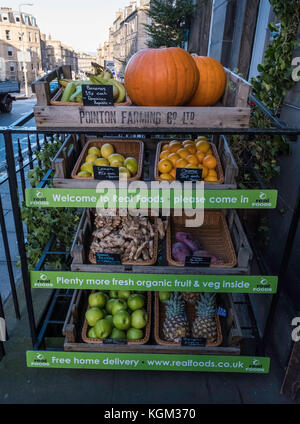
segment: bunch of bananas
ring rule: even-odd
[[[82,103],[82,84],[105,85],[113,85],[113,97],[115,103],[121,103],[125,101],[126,97],[126,93],[124,85],[120,82],[115,80],[112,73],[109,69],[106,69],[96,63],[92,62],[92,65],[94,69],[94,74],[87,74],[88,80],[84,81],[76,80],[65,79],[59,80],[59,83],[64,89],[61,99],[61,102],[73,102]]]

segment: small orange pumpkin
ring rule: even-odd
[[[195,62],[199,71],[200,77],[199,83],[196,91],[190,102],[187,104],[190,106],[211,106],[218,102],[223,95],[226,87],[226,73],[221,63],[217,60],[213,58],[202,56],[192,56]]]
[[[186,104],[193,96],[197,88],[199,80],[199,74],[196,63],[191,55],[183,49],[175,47],[154,49],[150,48],[142,49],[132,56],[126,67],[124,77],[124,84],[127,92],[132,102],[137,105],[142,106],[177,106]]]

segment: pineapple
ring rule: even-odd
[[[206,338],[209,344],[216,342],[217,338],[217,326],[215,318],[215,293],[203,293],[200,300],[197,304],[197,308],[196,313],[197,316],[192,325],[192,333],[193,337],[198,338]]]
[[[165,340],[173,342],[181,342],[182,337],[187,337],[190,335],[189,324],[187,320],[184,315],[184,303],[180,294],[176,292],[172,294],[170,299],[165,302],[166,308],[166,315],[165,320],[163,326],[163,333]]]
[[[200,299],[200,293],[184,292],[183,291],[182,296],[184,301],[190,304],[195,305]]]

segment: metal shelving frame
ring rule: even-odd
[[[26,122],[26,117],[9,127],[0,127],[0,133],[4,135],[6,153],[8,178],[15,226],[20,259],[23,282],[33,350],[47,349],[45,342],[45,335],[53,333],[52,329],[62,326],[64,322],[51,317],[58,302],[66,308],[71,299],[70,290],[60,290],[54,289],[40,321],[36,323],[34,311],[25,245],[25,240],[20,205],[20,200],[18,192],[17,174],[12,142],[12,136],[19,134],[44,134],[44,136],[64,135],[68,133],[76,135],[87,134],[103,137],[112,136],[132,137],[134,131],[126,131],[125,135],[119,130],[103,129],[99,130],[84,128],[67,131],[66,129],[41,131],[34,128],[21,126],[33,117],[30,113]],[[300,129],[294,129],[288,128],[269,112],[252,94],[250,98],[270,120],[275,128],[261,129],[250,128],[244,129],[221,129],[201,128],[190,130],[184,129],[180,130],[176,129],[172,132],[168,129],[159,129],[159,134],[164,135],[171,134],[198,135],[202,134],[223,135],[242,135],[246,137],[252,137],[258,135],[281,135],[294,142],[300,133]],[[300,195],[294,209],[294,214],[285,246],[280,268],[278,291],[273,297],[263,337],[259,336],[255,315],[252,309],[249,295],[245,296],[247,306],[250,312],[253,332],[258,342],[260,354],[265,352],[268,334],[271,327],[279,297],[282,290],[289,263],[289,255],[292,249],[300,216]],[[46,259],[51,255],[65,255],[67,261],[69,256],[69,252],[52,251],[52,247],[55,241],[54,235],[47,244],[35,270],[42,270]],[[257,261],[262,273],[266,275],[268,268],[247,227],[247,222],[242,222]],[[49,169],[40,183],[39,188],[44,188],[52,179],[52,169]],[[157,134],[157,130],[153,129],[142,132],[134,132],[141,137]],[[261,188],[265,188],[258,174],[254,175],[257,183]],[[249,171],[253,173],[253,168],[249,162]]]

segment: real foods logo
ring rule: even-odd
[[[253,289],[254,292],[272,292],[272,286],[269,281],[265,278],[261,278],[261,279],[257,285]]]
[[[247,366],[246,371],[253,371],[260,372],[264,372],[264,367],[260,362],[258,359],[253,359],[252,363]]]
[[[35,287],[52,287],[51,279],[49,279],[47,274],[45,273],[41,273],[35,283]]]
[[[31,366],[40,367],[38,366],[45,367],[50,366],[50,365],[48,361],[44,356],[42,353],[37,353],[35,357],[31,362]]]
[[[257,199],[252,203],[252,208],[253,206],[258,207],[270,207],[272,206],[272,202],[271,201],[267,196],[265,192],[260,192],[260,193]]]
[[[49,200],[48,202],[47,197],[44,196],[43,191],[36,191],[34,196],[33,197],[30,201],[30,205],[42,205],[46,206],[49,205]]]

